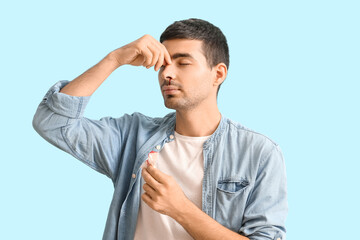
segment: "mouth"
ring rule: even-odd
[[[174,95],[180,91],[178,90],[167,90],[163,92],[165,93],[163,94],[168,95]]]
[[[166,95],[172,95],[178,93],[180,91],[179,88],[178,88],[174,86],[163,86],[162,88],[162,92]]]

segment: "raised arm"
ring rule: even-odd
[[[84,110],[92,94],[113,71],[120,66],[127,64],[138,66],[145,66],[148,68],[154,66],[157,71],[162,65],[171,62],[170,57],[165,47],[159,42],[149,35],[146,35],[129,44],[115,50],[110,53],[97,64],[70,82],[68,81],[60,81],[50,88],[41,102],[33,118],[33,127],[41,136],[49,142],[62,150],[67,152],[80,160],[89,166],[115,180],[121,159],[124,144],[129,136],[136,135],[136,123],[139,119],[138,114],[126,115],[120,118],[116,118],[106,117],[99,120],[93,120],[83,117]]]
[[[95,91],[115,69],[123,65],[127,64],[135,66],[143,66],[149,68],[155,65],[155,72],[165,63],[171,64],[171,58],[165,47],[159,42],[149,35],[144,35],[144,36],[126,45],[111,52],[98,63],[73,80],[63,88],[62,88],[60,92],[72,96],[91,96]]]

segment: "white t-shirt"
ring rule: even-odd
[[[191,137],[181,135],[175,132],[175,137],[173,141],[165,144],[163,148],[159,153],[157,161],[155,165],[158,169],[168,175],[172,176],[180,186],[185,194],[198,208],[202,209],[202,191],[203,169],[203,143],[211,136],[199,137]],[[180,224],[170,217],[159,213],[149,207],[146,203],[141,200],[135,234],[134,240],[147,240],[170,239],[193,239]],[[141,177],[141,195],[144,191],[142,188],[144,181]]]

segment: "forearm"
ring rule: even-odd
[[[121,65],[117,61],[112,55],[114,53],[110,53],[105,57],[98,63],[92,67],[76,78],[64,87],[60,92],[68,95],[75,96],[91,96],[95,91],[105,80],[111,73],[117,69]]]
[[[171,64],[171,58],[164,45],[159,42],[149,35],[144,35],[144,36],[126,45],[111,52],[97,64],[76,78],[63,88],[60,92],[73,96],[91,96],[95,91],[105,80],[112,72],[122,65],[129,64],[135,66],[145,66],[149,68],[153,66],[158,71],[163,64]]]
[[[191,202],[189,202],[188,206],[184,207],[174,218],[177,222],[183,226],[184,228],[193,238],[198,240],[202,239],[213,240],[211,239],[218,240],[225,240],[229,239],[234,240],[234,239],[243,240],[249,240],[249,238],[243,236],[223,226],[217,222],[205,213],[198,208]]]

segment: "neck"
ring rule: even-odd
[[[176,125],[175,129],[177,133],[186,136],[198,137],[211,135],[215,131],[219,124],[221,119],[221,115],[218,109],[217,105],[211,109],[207,108],[197,109],[199,108],[184,111],[176,110]]]

